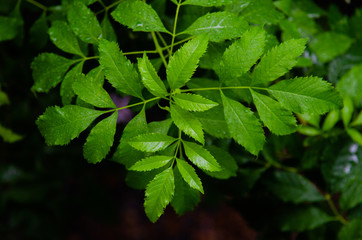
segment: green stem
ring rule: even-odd
[[[181,5],[181,0],[179,0],[179,3],[178,1],[175,17],[173,30],[172,37],[171,46],[170,53],[170,57],[172,56],[174,44],[175,39],[176,35],[176,31],[178,18],[179,12]]]
[[[234,86],[230,87],[215,87],[203,88],[185,89],[181,90],[181,92],[185,92],[198,91],[203,91],[218,90],[222,90],[239,89],[252,89],[263,90],[267,90],[267,88],[258,87],[246,86]]]
[[[46,6],[34,0],[26,0],[27,2],[34,5],[35,6],[36,6],[44,11],[47,11],[48,9]]]
[[[123,55],[134,55],[146,53],[158,53],[158,51],[156,50],[148,50],[144,51],[139,51],[127,52],[123,52]]]
[[[336,217],[337,220],[341,222],[341,223],[345,225],[346,224],[348,224],[348,222],[338,211],[334,203],[331,198],[331,195],[327,193],[326,195],[325,193],[325,198],[331,210]]]
[[[169,47],[171,46],[167,45],[167,44],[164,38],[163,38],[161,33],[160,32],[156,32],[158,37],[159,37],[164,46],[162,49],[162,50],[166,49],[167,50],[169,55],[171,54]]]
[[[165,67],[167,67],[167,63],[165,57],[163,53],[163,51],[159,44],[159,43],[155,34],[155,32],[151,32],[152,37],[156,48],[156,50],[159,54],[162,60]]]
[[[124,0],[121,0],[117,1],[113,3],[108,6],[107,6],[103,9],[95,13],[97,14],[94,15],[97,15],[105,11],[107,12],[108,10],[114,7],[123,1]]]
[[[136,103],[122,107],[118,108],[116,108],[104,111],[103,113],[108,113],[117,111],[133,107],[146,104],[152,101],[154,101],[162,98],[158,97],[155,97],[153,98]]]

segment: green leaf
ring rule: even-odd
[[[7,94],[0,89],[0,106],[10,104],[9,98],[8,98]]]
[[[189,112],[180,108],[177,105],[171,104],[170,108],[171,110],[171,117],[175,125],[186,134],[190,136],[199,142],[203,144],[205,142],[203,133],[202,126],[199,120]]]
[[[362,146],[362,133],[356,129],[354,128],[346,128],[346,131],[348,134],[352,139],[352,140],[356,142]]]
[[[260,118],[263,122],[270,130],[272,132],[277,135],[287,135],[292,133],[296,131],[297,129],[296,119],[291,112],[283,108],[278,102],[267,96],[256,92],[256,91],[251,90],[252,96]]]
[[[20,135],[5,127],[0,124],[0,136],[4,141],[9,143],[13,143],[22,139],[24,137]]]
[[[67,105],[71,104],[72,100],[75,95],[74,91],[73,90],[73,86],[72,86],[76,79],[77,79],[81,76],[84,62],[81,62],[76,65],[65,75],[64,79],[61,84],[60,93],[62,100],[63,105]]]
[[[174,180],[174,176],[172,168],[169,168],[157,175],[147,186],[145,193],[145,201],[144,205],[146,214],[152,223],[157,221],[159,217],[163,214],[164,209],[171,201],[174,194],[175,186]]]
[[[353,127],[357,126],[361,126],[362,124],[362,111],[360,111],[358,115],[352,122],[352,123],[349,125]]]
[[[47,144],[50,145],[64,145],[68,143],[73,139],[79,136],[79,134],[83,131],[99,116],[103,114],[103,112],[97,110],[89,109],[73,105],[68,105],[60,109],[58,106],[52,107],[47,108],[44,114],[39,117],[36,122],[41,133],[44,137]]]
[[[84,56],[79,46],[78,40],[74,34],[71,29],[65,21],[54,21],[48,31],[51,41],[60,49],[68,53],[76,54],[77,55]]]
[[[94,79],[88,76],[81,74],[73,84],[73,89],[80,99],[97,107],[102,108],[116,108],[116,106],[113,102],[106,90],[97,82],[97,79]]]
[[[175,189],[175,193],[173,198],[171,204],[175,211],[178,215],[182,215],[187,212],[193,210],[194,207],[199,203],[200,199],[200,193],[196,189],[190,188],[188,184],[184,181],[178,169],[176,168],[174,169]]]
[[[180,93],[182,94],[173,95],[173,99],[177,105],[185,110],[189,111],[193,111],[202,112],[210,109],[218,105],[218,103],[216,103],[199,95],[187,93]]]
[[[138,150],[146,152],[154,152],[162,150],[166,148],[173,143],[176,139],[167,135],[156,133],[148,133],[146,134],[142,134],[128,140],[128,142],[130,145]]]
[[[342,115],[342,119],[345,127],[347,127],[349,124],[352,118],[352,116],[354,112],[354,105],[352,99],[348,96],[344,96],[343,99],[343,107],[341,111]]]
[[[46,12],[44,11],[40,17],[34,22],[29,31],[29,42],[31,45],[36,47],[36,49],[44,49],[47,44],[48,40],[48,25],[47,21]]]
[[[168,132],[172,124],[172,119],[170,118],[167,119],[162,121],[154,121],[148,124],[149,131],[153,133],[158,133],[162,134],[167,135]]]
[[[103,32],[102,37],[103,38],[107,40],[117,42],[117,36],[113,27],[109,19],[108,14],[105,14],[105,15],[101,23],[102,31]]]
[[[142,99],[142,85],[140,81],[139,76],[132,64],[122,53],[119,49],[117,43],[108,41],[102,38],[99,45],[100,59],[99,61],[104,71],[106,77],[112,85],[113,87],[122,92]]]
[[[362,219],[353,219],[347,224],[342,227],[338,234],[338,240],[344,240],[349,239],[358,240],[362,240],[362,227],[361,229],[362,223]],[[175,195],[176,197],[176,194]]]
[[[207,111],[203,112],[198,112],[194,114],[197,119],[201,122],[203,129],[203,130],[209,134],[218,138],[230,138],[230,134],[228,130],[227,124],[225,120],[223,112],[223,108],[219,105],[219,106],[213,108]]]
[[[261,125],[259,121],[251,110],[240,103],[227,97],[223,93],[221,94],[224,108],[224,114],[227,125],[230,133],[233,139],[241,145],[248,151],[254,155],[258,155],[258,152],[263,149],[263,147],[265,140],[264,132]]]
[[[270,50],[267,54],[263,56],[260,62],[256,67],[253,72],[253,78],[252,85],[266,84],[282,76],[290,70],[297,62],[296,58],[302,54],[304,50],[307,39],[292,39],[287,41],[286,41],[275,47]]]
[[[129,168],[129,170],[136,171],[149,171],[155,169],[160,168],[164,166],[171,161],[174,157],[172,156],[166,156],[156,155],[158,156],[153,156],[145,158],[140,161],[136,162],[134,165]]]
[[[70,60],[68,59],[52,53],[41,53],[39,56],[35,57],[31,65],[33,72],[34,85],[31,88],[39,92],[48,92],[52,88],[56,86],[60,82],[61,82],[64,75],[67,71],[70,66],[74,63],[74,60]]]
[[[199,191],[204,194],[203,186],[202,185],[201,181],[197,175],[194,168],[185,161],[180,159],[177,159],[177,167],[182,176],[186,183],[188,183],[190,187],[195,189]]]
[[[267,186],[277,197],[286,202],[292,202],[298,204],[304,202],[310,202],[321,201],[325,200],[324,196],[319,192],[314,184],[304,177],[294,172],[290,172],[274,171],[272,180],[264,181]]]
[[[150,32],[152,31],[169,33],[169,31],[165,28],[158,15],[156,11],[149,5],[142,1],[136,0],[131,1],[127,0],[120,3],[116,9],[111,13],[114,19],[123,25],[127,26],[133,30],[136,31]]]
[[[247,7],[243,10],[241,16],[249,22],[256,24],[264,25],[265,24],[273,24],[277,23],[283,18],[283,14],[275,9],[275,7],[272,0],[254,0],[254,1],[250,1],[250,2]]]
[[[80,2],[75,2],[69,9],[67,17],[71,27],[74,33],[83,41],[87,43],[98,44],[99,40],[102,36],[102,29],[95,15],[87,6]]]
[[[305,207],[299,207],[291,210],[284,214],[280,215],[281,221],[281,231],[291,231],[300,232],[314,229],[328,222],[336,220],[335,218],[330,216],[319,208],[312,206]]]
[[[218,76],[222,80],[239,77],[248,71],[253,66],[263,53],[265,42],[266,32],[261,28],[257,27],[253,27],[242,35],[242,37],[229,46],[224,53],[221,60],[220,65],[217,69]]]
[[[340,33],[332,32],[323,32],[310,41],[309,45],[312,51],[315,52],[319,60],[323,63],[331,61],[331,60],[340,55],[344,53],[348,50],[352,43],[352,39],[345,35]]]
[[[0,42],[3,41],[10,40],[14,38],[15,38],[18,33],[18,22],[16,18],[12,17],[10,17],[0,16]]]
[[[191,26],[187,28],[184,32],[191,35],[197,35],[204,34],[209,37],[209,41],[219,42],[228,39],[232,39],[241,36],[245,30],[249,27],[246,21],[236,15],[229,12],[215,12],[213,13],[209,13],[197,19]]]
[[[267,89],[285,108],[294,112],[299,113],[308,113],[323,114],[331,110],[337,109],[342,107],[342,100],[337,92],[331,85],[331,84],[317,77],[299,77],[301,78],[296,78],[279,82]]]
[[[183,141],[183,144],[185,151],[186,156],[188,157],[190,161],[200,168],[204,170],[211,171],[219,171],[221,170],[220,166],[216,160],[206,149],[199,145],[195,143],[186,141]]]
[[[216,7],[225,5],[230,4],[234,1],[232,0],[216,0],[212,1],[208,0],[187,0],[183,2],[182,5],[194,5],[206,7],[211,7],[215,6]]]
[[[328,131],[332,129],[337,123],[340,119],[340,111],[338,110],[331,110],[327,115],[323,123],[322,128],[323,131]]]
[[[83,147],[83,152],[84,158],[88,160],[89,163],[96,163],[101,161],[105,158],[114,142],[114,136],[116,131],[116,127],[118,114],[117,111],[107,118],[99,122],[91,131]]]
[[[152,64],[149,60],[146,54],[144,54],[142,60],[140,57],[138,60],[138,66],[141,77],[142,82],[147,89],[154,95],[160,97],[164,97],[168,93],[164,84],[158,75]]]
[[[171,89],[176,89],[181,87],[185,85],[191,78],[193,74],[197,67],[198,62],[201,57],[205,52],[207,48],[208,43],[208,39],[203,34],[191,40],[182,46],[170,59],[169,64],[167,68],[167,80],[169,84]]]
[[[220,165],[221,170],[216,172],[204,171],[207,174],[215,178],[220,179],[229,179],[230,177],[234,177],[237,175],[236,172],[238,170],[238,166],[234,158],[226,151],[220,148],[219,148],[212,145],[206,147],[206,148],[217,161]]]
[[[352,98],[356,106],[360,106],[361,105],[362,95],[362,64],[358,64],[360,65],[356,65],[349,70],[346,74],[344,74],[337,84],[337,88],[341,93],[344,96],[348,96]]]

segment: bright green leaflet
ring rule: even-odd
[[[183,45],[170,59],[169,64],[166,71],[167,75],[167,80],[169,84],[171,89],[176,89],[181,87],[185,85],[191,78],[193,74],[197,67],[199,60],[206,50],[208,42],[207,36],[200,35]]]
[[[13,143],[22,139],[24,137],[20,135],[5,127],[0,124],[0,136],[4,141],[9,143]]]
[[[196,94],[184,93],[185,94],[181,93],[182,94],[173,95],[173,99],[177,105],[185,110],[190,111],[202,112],[210,109],[218,105],[218,103],[216,103],[201,96]]]
[[[104,112],[96,110],[84,108],[79,106],[72,105],[68,105],[62,108],[56,106],[47,108],[44,114],[39,117],[36,122],[41,133],[44,137],[47,144],[50,145],[64,145],[69,143],[73,139],[79,136],[79,134],[83,131],[99,116]]]
[[[354,128],[347,128],[346,130],[348,134],[352,139],[354,141],[361,145],[362,145],[362,135],[360,131]]]
[[[270,50],[267,54],[263,56],[259,64],[258,64],[253,72],[253,78],[252,85],[267,84],[272,81],[282,76],[290,70],[297,62],[296,58],[302,54],[304,50],[307,39],[291,39]]]
[[[221,60],[220,65],[217,69],[218,77],[223,81],[224,81],[230,78],[240,77],[249,70],[253,66],[263,53],[263,49],[265,44],[265,40],[266,34],[264,29],[258,27],[254,27],[249,30],[242,35],[242,37],[229,46],[224,53]]]
[[[42,53],[34,59],[31,65],[33,72],[34,86],[31,88],[39,92],[48,92],[51,88],[55,87],[58,83],[62,81],[64,75],[67,71],[70,66],[74,63],[74,61],[52,53]]]
[[[12,17],[8,17],[0,16],[0,41],[4,41],[13,39],[14,38],[15,38],[18,33],[18,24],[17,19]]]
[[[290,134],[296,131],[297,127],[296,120],[292,113],[281,106],[278,102],[267,96],[256,92],[256,91],[251,90],[252,96],[260,118],[263,122],[270,130],[272,132],[277,135],[285,135]]]
[[[190,161],[200,168],[204,170],[211,171],[219,171],[221,170],[219,165],[215,158],[204,148],[201,146],[195,143],[186,141],[183,141],[183,145],[185,149],[186,156],[188,157]]]
[[[177,159],[177,167],[182,176],[186,183],[188,183],[190,187],[195,189],[199,191],[204,194],[204,192],[202,184],[200,179],[197,175],[194,168],[185,161],[180,159]]]
[[[232,0],[216,0],[212,1],[208,0],[187,0],[182,3],[184,5],[194,5],[206,7],[210,7],[215,6],[215,7],[230,4],[234,1]]]
[[[152,64],[149,60],[146,54],[144,54],[142,59],[138,59],[138,68],[141,75],[141,78],[142,82],[147,89],[154,95],[159,97],[163,97],[168,94],[165,86],[164,84],[157,74],[157,73]]]
[[[142,99],[142,85],[140,81],[139,76],[132,64],[122,53],[119,49],[117,43],[108,41],[103,38],[100,42],[99,47],[100,57],[99,61],[103,69],[104,73],[106,77],[113,87],[122,92]]]
[[[146,214],[151,222],[156,222],[163,212],[165,207],[170,203],[174,194],[175,186],[174,180],[174,176],[172,168],[169,168],[157,175],[147,186],[145,193],[145,200],[144,205]]]
[[[279,82],[267,89],[285,108],[294,112],[299,113],[308,113],[323,114],[331,110],[336,109],[342,107],[342,100],[338,93],[334,89],[331,84],[317,77],[299,77],[301,78],[296,78]]]
[[[85,159],[90,163],[96,163],[101,161],[105,158],[114,142],[114,137],[116,130],[117,119],[118,113],[116,112],[107,118],[99,122],[91,131],[83,147],[83,154]]]
[[[76,65],[69,71],[68,71],[63,80],[61,84],[60,93],[62,100],[63,105],[66,105],[71,104],[72,100],[75,95],[74,91],[73,90],[73,84],[77,78],[81,77],[81,76],[84,62],[81,62]]]
[[[99,40],[102,36],[102,29],[95,15],[87,6],[80,2],[75,2],[72,7],[70,7],[67,15],[70,26],[75,34],[83,41],[87,43],[98,44]]]
[[[149,32],[153,31],[164,32],[169,33],[169,31],[165,28],[158,15],[156,11],[149,5],[142,1],[136,0],[127,0],[120,3],[116,9],[111,14],[115,20],[124,25],[129,27],[134,31],[140,31]]]
[[[204,34],[209,37],[209,41],[219,42],[228,39],[232,39],[241,36],[245,30],[249,27],[246,21],[234,14],[229,12],[215,12],[213,13],[209,13],[199,18],[189,27],[183,32],[192,35],[197,35]]]
[[[267,186],[277,197],[286,202],[292,202],[296,204],[304,202],[310,202],[321,201],[325,200],[324,196],[318,191],[314,184],[304,177],[296,173],[290,172],[275,171],[273,177],[272,181],[266,181],[265,183]]]
[[[171,110],[171,117],[175,125],[186,134],[201,143],[204,144],[205,141],[201,123],[198,119],[189,112],[180,108],[177,105],[171,104],[170,108]]]
[[[156,133],[149,133],[145,134],[142,134],[130,139],[127,141],[130,145],[138,150],[146,152],[154,152],[162,150],[166,148],[173,143],[176,139],[167,135]]]
[[[274,5],[272,0],[253,0],[255,1],[250,1],[250,2],[246,8],[242,12],[241,16],[249,22],[262,25],[265,24],[273,24],[277,23],[283,18],[283,14],[275,9]]]
[[[94,79],[88,76],[86,76],[82,74],[76,80],[73,84],[73,89],[75,93],[78,97],[84,101],[93,105],[94,106],[101,108],[116,108],[116,106],[113,102],[109,95],[106,91],[97,81],[97,79]]]
[[[233,139],[241,145],[248,151],[254,155],[258,155],[259,151],[263,150],[263,147],[265,140],[264,132],[261,125],[259,121],[251,110],[240,103],[227,97],[223,93],[221,94],[224,108],[224,113],[225,119],[227,123],[229,131]]]
[[[68,53],[76,54],[77,55],[84,56],[79,46],[78,40],[74,34],[71,29],[65,21],[54,21],[48,31],[50,38],[55,45],[60,49]]]
[[[158,155],[154,156],[153,156],[145,158],[137,162],[131,167],[130,166],[129,170],[136,171],[149,171],[155,169],[160,168],[164,166],[168,163],[173,159],[173,156],[169,156]]]
[[[348,96],[344,96],[343,99],[343,107],[341,111],[342,117],[343,122],[345,127],[347,127],[351,121],[354,110],[354,105],[352,99]]]
[[[169,118],[162,121],[154,121],[149,123],[148,126],[150,132],[164,134],[166,136],[172,124],[172,119]]]

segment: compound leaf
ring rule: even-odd
[[[211,171],[219,171],[221,170],[220,166],[216,160],[210,153],[210,152],[201,146],[195,143],[186,141],[183,141],[183,144],[185,151],[186,156],[188,157],[190,161],[200,168],[204,170]]]
[[[260,150],[262,150],[265,140],[264,132],[261,125],[259,121],[251,110],[240,103],[227,97],[222,93],[221,95],[224,108],[224,114],[227,125],[230,133],[233,139],[245,148],[246,150],[255,155],[257,155]]]
[[[304,50],[307,39],[290,39],[271,49],[267,54],[263,56],[259,64],[258,64],[253,72],[253,78],[252,85],[266,84],[282,76],[290,70],[297,62],[296,58],[302,54]]]
[[[106,90],[96,81],[98,80],[88,76],[81,74],[73,84],[73,89],[80,99],[97,107],[102,108],[116,108],[116,106],[113,102]]]
[[[292,113],[281,106],[278,102],[267,96],[256,92],[251,89],[252,96],[260,118],[263,122],[270,130],[272,132],[277,135],[286,135],[295,132],[297,128],[296,120]]]
[[[142,134],[128,140],[128,142],[130,145],[138,150],[146,152],[154,152],[162,150],[166,148],[173,143],[176,139],[167,135],[162,134],[158,133],[148,133],[146,134]]]
[[[174,180],[174,176],[172,168],[169,168],[155,176],[155,178],[147,185],[145,193],[145,200],[144,204],[145,210],[147,216],[152,223],[156,222],[163,212],[165,207],[170,203],[174,194],[175,186]]]
[[[182,94],[173,95],[173,99],[177,105],[184,109],[188,111],[193,111],[202,112],[210,109],[218,105],[218,103],[214,102],[199,95],[195,94],[185,93],[180,93]]]
[[[175,125],[181,130],[189,136],[190,136],[201,143],[204,144],[205,141],[201,123],[198,119],[189,112],[180,108],[177,105],[171,104],[171,117]]]
[[[299,77],[301,78],[296,78],[279,82],[267,89],[285,108],[294,112],[299,113],[310,113],[323,114],[331,110],[336,109],[342,107],[342,100],[337,92],[331,85],[331,84],[317,77]]]
[[[128,169],[130,170],[135,171],[149,171],[155,169],[160,168],[164,166],[171,161],[174,157],[172,156],[168,156],[156,155],[158,156],[153,156],[145,158],[137,162],[132,166]]]
[[[112,85],[113,87],[122,92],[142,99],[142,85],[140,81],[139,76],[132,64],[122,53],[119,49],[117,43],[108,41],[102,38],[99,45],[100,59],[99,61],[104,71],[106,77]]]
[[[180,159],[177,159],[177,167],[182,176],[186,183],[188,183],[190,187],[195,189],[201,192],[202,193],[204,193],[203,187],[200,179],[197,175],[194,168],[185,161]]]
[[[105,158],[114,142],[114,137],[116,130],[117,119],[118,113],[116,112],[107,118],[99,122],[91,131],[83,147],[83,154],[85,159],[90,163],[96,163],[101,161]]]
[[[185,85],[191,78],[193,74],[197,67],[199,60],[206,50],[207,49],[208,41],[207,37],[203,35],[200,35],[183,45],[170,59],[169,64],[167,68],[167,80],[169,84],[171,89],[176,89],[181,87]]]
[[[160,97],[164,97],[167,93],[166,87],[158,75],[155,69],[152,64],[149,60],[146,54],[144,54],[142,59],[138,59],[138,66],[141,77],[142,82],[147,89],[154,95]]]
[[[236,15],[232,13],[228,12],[216,12],[212,13],[209,13],[199,18],[189,27],[183,32],[192,35],[197,35],[204,34],[209,37],[210,41],[218,42],[222,41],[226,39],[232,39],[238,37],[240,37],[243,33],[248,27],[248,23]]]
[[[133,1],[124,1],[120,3],[117,7],[111,14],[115,20],[123,25],[127,26],[135,31],[152,32],[150,31],[164,32],[169,33],[169,31],[165,28],[158,15],[156,11],[149,5],[142,1],[137,0]]]
[[[36,122],[41,133],[44,137],[48,145],[64,145],[68,143],[73,139],[79,136],[79,134],[83,131],[99,116],[104,113],[101,111],[85,108],[79,106],[73,105],[68,105],[61,108],[57,106],[47,108],[44,114],[39,117]]]

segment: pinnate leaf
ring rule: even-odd
[[[106,77],[113,87],[122,92],[142,99],[142,86],[138,74],[134,68],[132,64],[122,53],[119,49],[117,43],[108,41],[102,38],[99,45],[100,59],[99,61],[104,71]]]
[[[197,19],[191,26],[187,28],[184,32],[193,35],[197,35],[204,34],[209,37],[210,41],[218,42],[222,41],[226,39],[232,39],[241,36],[244,31],[249,27],[246,21],[234,14],[229,12],[215,12],[213,13],[209,13]]]
[[[85,159],[90,163],[96,163],[101,161],[105,158],[114,142],[114,137],[116,130],[117,119],[118,113],[116,112],[107,118],[99,122],[91,131],[83,147],[83,154]]]
[[[74,61],[52,53],[42,53],[34,59],[31,65],[33,72],[34,86],[31,88],[39,92],[48,92],[51,88],[55,87],[58,83],[62,81],[64,75],[72,64],[74,63]]]
[[[176,139],[167,135],[156,133],[149,133],[145,134],[142,134],[128,140],[128,142],[130,145],[138,150],[146,152],[154,152],[162,150],[166,148],[173,143]]]
[[[251,110],[240,103],[227,97],[223,94],[221,94],[224,108],[224,114],[227,125],[230,133],[233,139],[241,145],[248,151],[254,155],[257,155],[260,150],[262,150],[265,140],[264,132],[261,125],[259,121]]]
[[[195,189],[201,192],[202,193],[204,193],[203,187],[201,181],[197,175],[194,168],[185,161],[180,159],[177,159],[177,167],[182,176],[186,183],[188,183],[190,187]]]
[[[253,79],[252,84],[255,85],[262,84],[266,84],[282,76],[290,70],[297,62],[296,58],[302,54],[304,50],[307,39],[292,39],[287,41],[286,41],[275,47],[270,50],[267,54],[263,56],[259,64],[258,64],[253,72]]]
[[[174,180],[174,176],[172,168],[168,168],[162,172],[155,176],[155,177],[147,186],[145,193],[145,200],[144,204],[145,210],[147,216],[152,223],[156,222],[163,212],[165,208],[171,201],[174,194],[175,186]]]
[[[191,78],[193,74],[197,67],[199,60],[206,50],[207,49],[208,41],[207,37],[203,35],[200,35],[183,45],[171,58],[169,64],[167,68],[167,80],[169,84],[171,89],[176,89],[181,87],[185,85]]]
[[[79,136],[79,134],[83,131],[99,116],[104,112],[73,105],[68,105],[62,108],[56,106],[47,108],[44,114],[39,117],[36,122],[41,133],[44,137],[47,144],[50,145],[64,145],[68,143],[73,139]]]
[[[116,108],[116,106],[113,102],[109,95],[103,87],[97,81],[97,79],[94,79],[89,76],[86,76],[82,74],[77,79],[73,84],[73,89],[80,99],[97,107],[102,108]]]
[[[285,108],[294,112],[299,113],[308,113],[323,114],[331,110],[336,109],[342,107],[342,100],[339,95],[331,85],[331,84],[317,77],[299,77],[301,78],[296,78],[279,82],[267,89]]]
[[[178,106],[188,111],[193,111],[202,112],[210,109],[218,105],[218,103],[216,103],[199,95],[195,94],[186,93],[182,93],[173,96],[173,99]]]
[[[185,110],[182,109],[176,105],[172,104],[171,107],[171,117],[175,125],[186,134],[191,137],[203,144],[204,144],[205,141],[201,123],[198,119],[189,112]]]
[[[81,50],[77,39],[71,29],[65,21],[54,21],[48,31],[51,41],[60,49],[66,52],[82,56],[84,55]]]
[[[168,163],[173,159],[173,156],[168,156],[156,155],[158,156],[153,156],[145,158],[137,162],[131,167],[130,166],[129,170],[136,171],[149,171],[155,169],[160,168],[164,166]]]
[[[83,41],[87,43],[98,44],[99,40],[102,36],[102,29],[94,13],[85,5],[78,1],[73,4],[73,6],[69,8],[68,15],[67,15],[70,26],[75,34]]]
[[[127,0],[120,3],[115,10],[111,14],[115,20],[124,25],[130,28],[135,31],[140,31],[149,32],[153,31],[164,32],[169,32],[164,26],[159,17],[156,11],[149,5],[142,1],[136,0]]]
[[[211,171],[221,171],[220,166],[216,160],[206,149],[199,145],[195,143],[186,141],[183,141],[183,145],[185,150],[186,155],[192,163],[193,163],[200,168],[204,170]]]
[[[138,59],[138,66],[141,77],[142,82],[147,89],[154,95],[160,97],[164,97],[167,93],[166,87],[158,75],[152,64],[149,60],[146,54],[144,54],[142,59]]]
[[[286,135],[295,132],[297,128],[296,120],[292,113],[281,106],[278,102],[267,96],[256,92],[256,91],[251,90],[252,96],[260,118],[263,122],[270,130],[272,132],[277,135]]]

